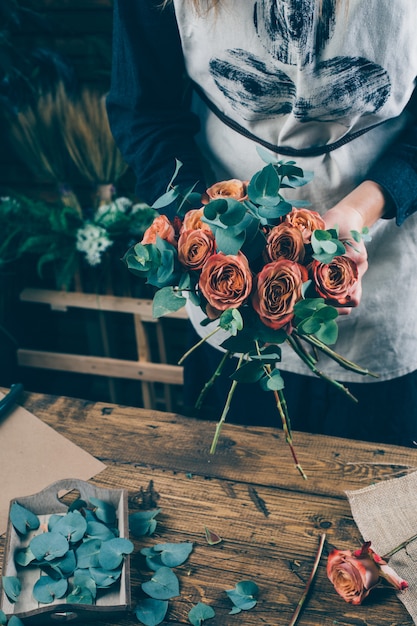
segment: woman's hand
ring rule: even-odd
[[[358,306],[360,302],[362,291],[362,278],[368,267],[367,251],[363,241],[356,242],[352,236],[352,231],[362,232],[364,228],[369,228],[388,210],[387,201],[383,191],[379,185],[371,181],[365,181],[323,215],[327,229],[337,227],[340,240],[345,243],[346,253],[356,264],[358,268],[358,283],[352,295],[352,299],[349,307],[338,307],[339,314],[350,314],[351,307]]]

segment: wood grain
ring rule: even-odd
[[[325,532],[328,544],[343,548],[356,548],[362,542],[343,490],[357,488],[411,471],[417,466],[417,452],[411,449],[294,433],[295,444],[308,480],[303,480],[293,467],[287,446],[279,429],[225,426],[216,454],[210,456],[209,449],[214,431],[214,423],[187,419],[179,415],[39,394],[25,394],[24,406],[58,431],[106,463],[107,468],[91,481],[98,486],[126,488],[129,492],[131,513],[138,508],[133,495],[153,485],[155,502],[161,510],[154,536],[134,540],[135,548],[131,561],[133,606],[141,596],[140,584],[151,576],[140,550],[158,543],[191,541],[195,547],[187,562],[176,569],[180,582],[180,596],[170,601],[166,625],[188,624],[188,611],[199,601],[209,603],[216,610],[216,617],[208,622],[209,626],[258,625],[280,626],[288,623],[302,593],[313,563],[320,535]],[[390,589],[376,590],[362,607],[352,607],[339,598],[326,578],[323,556],[309,600],[299,619],[299,626],[412,626],[412,619]],[[256,581],[260,590],[257,607],[234,616],[229,614],[232,606],[225,592],[243,579]],[[205,526],[220,535],[224,541],[214,547],[207,544],[204,531]],[[138,623],[135,616],[116,620],[122,626]],[[110,626],[113,622],[99,619],[98,626]]]

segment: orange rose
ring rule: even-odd
[[[209,317],[214,318],[218,317],[222,312],[230,308],[238,308],[249,296],[252,286],[252,277],[248,262],[245,256],[241,252],[236,255],[226,255],[222,253],[218,253],[209,257],[203,268],[199,281],[199,285],[202,293],[208,302],[209,306],[206,312]]]
[[[253,307],[258,313],[263,324],[274,329],[278,329],[290,322],[294,315],[293,310],[295,303],[302,297],[302,285],[308,278],[308,273],[305,267],[293,261],[286,259],[279,259],[264,266],[256,278],[256,288],[252,298]]]
[[[280,258],[284,258],[299,262],[303,261],[305,254],[305,250],[303,238],[301,231],[290,224],[284,222],[272,228],[268,235],[267,240],[266,253],[270,261],[274,261]]]
[[[325,230],[326,228],[324,221],[318,212],[306,209],[298,209],[293,207],[290,213],[286,214],[286,220],[301,231],[305,243],[309,243],[311,240],[311,235],[314,230]]]
[[[352,299],[352,294],[356,287],[358,279],[358,271],[356,263],[347,256],[337,256],[328,264],[324,264],[317,261],[313,261],[311,268],[316,290],[320,296],[330,303],[336,306],[349,306]]]
[[[202,219],[204,212],[204,207],[199,209],[194,209],[190,210],[185,214],[180,233],[186,230],[193,230],[202,229],[211,232],[210,226],[202,221]]]
[[[398,590],[403,590],[408,587],[408,583],[399,577],[393,569],[377,554],[370,548],[371,542],[366,542],[361,548],[353,553],[349,550],[339,550],[335,549],[329,554],[327,564],[327,576],[334,586],[336,591],[346,602],[358,605],[367,597],[372,589],[383,579]]]
[[[145,232],[142,239],[141,244],[154,244],[156,241],[156,237],[158,236],[163,239],[176,246],[176,235],[174,227],[169,220],[165,215],[158,215],[153,221],[149,228]]]
[[[214,234],[209,230],[198,229],[196,230],[187,230],[182,232],[178,241],[178,259],[183,265],[191,269],[196,270],[201,269],[206,261],[215,251],[215,241]]]
[[[236,179],[230,179],[232,180],[223,181],[215,184],[208,188],[202,196],[202,203],[206,204],[212,200],[227,198],[232,198],[239,201],[247,200],[247,191],[248,181],[243,181]]]

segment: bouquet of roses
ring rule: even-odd
[[[175,218],[170,220],[163,214],[158,215],[139,242],[126,253],[125,258],[128,268],[157,289],[153,299],[153,314],[155,318],[179,309],[188,301],[204,312],[203,326],[217,319],[217,325],[193,349],[222,329],[227,332],[227,339],[220,345],[225,351],[225,357],[200,396],[199,403],[220,371],[227,357],[237,357],[230,390],[214,436],[211,452],[214,452],[236,385],[240,383],[259,382],[262,388],[273,392],[286,436],[297,468],[305,476],[295,454],[283,390],[284,381],[277,366],[281,358],[279,345],[286,342],[317,376],[324,378],[350,396],[348,389],[319,370],[315,353],[324,352],[344,367],[363,374],[371,373],[341,357],[330,348],[336,341],[338,332],[336,307],[348,305],[358,278],[357,266],[346,254],[345,244],[339,240],[337,229],[326,230],[324,222],[318,213],[306,207],[304,203],[289,203],[282,195],[282,189],[299,187],[311,180],[312,175],[304,172],[294,162],[277,160],[264,151],[258,151],[267,165],[248,181],[232,180],[216,183],[201,194],[194,192],[195,186],[184,190],[174,183],[181,163],[177,162],[177,167],[165,194],[152,206],[156,210],[175,203],[177,210]],[[352,232],[352,241],[359,241],[362,233]]]

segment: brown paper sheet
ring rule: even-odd
[[[65,478],[77,478],[83,480],[87,480],[101,471],[105,469],[105,465],[94,457],[58,433],[34,415],[22,407],[16,406],[0,423],[0,474],[1,478],[0,499],[0,535],[6,531],[10,501],[16,497],[30,495],[38,492],[57,480]],[[0,392],[0,398],[5,396]]]

